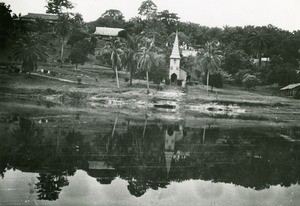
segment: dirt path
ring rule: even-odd
[[[76,81],[65,79],[53,77],[48,76],[39,74],[37,73],[31,73],[31,75],[33,75],[46,78],[55,80],[63,82],[74,83],[79,83]],[[82,82],[81,84],[83,84]]]

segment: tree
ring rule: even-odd
[[[203,56],[201,57],[200,58],[200,63],[202,66],[204,70],[203,72],[206,73],[207,77],[207,81],[206,79],[207,85],[207,92],[208,94],[209,78],[210,74],[215,73],[217,73],[220,68],[221,60],[221,51],[217,49],[217,43],[215,42],[210,42],[205,45],[204,50],[205,51]]]
[[[147,94],[151,93],[150,92],[149,85],[149,76],[148,74],[151,69],[161,61],[163,60],[163,57],[156,52],[157,49],[154,44],[154,41],[149,39],[145,39],[144,42],[144,47],[143,45],[140,49],[140,52],[136,55],[138,55],[138,68],[146,72],[147,84]]]
[[[253,32],[251,35],[250,35],[248,44],[249,44],[252,49],[253,53],[259,60],[259,66],[261,66],[261,58],[263,53],[267,50],[268,44],[268,38],[261,30]]]
[[[166,25],[168,32],[168,34],[170,34],[176,30],[176,28],[175,28],[179,19],[178,15],[175,13],[171,13],[167,10],[164,10],[160,12],[157,15],[157,19],[158,19],[163,23]]]
[[[56,25],[56,32],[61,39],[61,56],[60,54],[61,67],[62,69],[63,61],[64,49],[64,45],[68,36],[70,35],[71,27],[71,23],[70,18],[68,14],[62,14],[60,15],[59,16],[58,21]]]
[[[143,1],[141,5],[138,9],[138,14],[142,16],[146,16],[146,17],[148,20],[155,16],[157,11],[157,7],[153,1],[151,0],[145,0],[147,1]]]
[[[133,74],[135,71],[137,67],[137,60],[136,55],[139,51],[139,47],[141,39],[141,36],[135,35],[136,36],[128,35],[126,41],[126,48],[125,52],[123,56],[123,62],[126,70],[130,72],[130,86],[132,86],[132,82]]]
[[[211,85],[211,89],[213,92],[213,87],[220,88],[224,87],[223,86],[222,76],[221,73],[215,73],[217,74],[213,74],[210,76],[209,83],[210,87]]]
[[[254,89],[256,85],[257,86],[259,83],[259,79],[254,75],[249,74],[245,74],[242,83],[243,81],[243,85],[246,89],[251,90],[249,89]]]
[[[124,16],[121,11],[114,9],[111,9],[107,10],[103,13],[101,17],[104,18],[108,18],[117,20],[122,21],[124,21]]]
[[[79,64],[84,64],[84,63],[87,59],[87,55],[89,54],[93,54],[94,52],[95,45],[92,40],[94,38],[89,39],[85,38],[75,43],[72,47],[69,58],[70,59],[72,64],[76,64],[75,65],[77,71],[78,65]]]
[[[82,49],[75,46],[74,49],[73,47],[70,53],[69,58],[70,59],[72,64],[75,64],[75,68],[77,71],[78,67],[78,64],[84,64],[84,63],[87,59],[87,54],[82,51]]]
[[[121,57],[124,53],[123,48],[123,44],[119,38],[116,39],[108,42],[107,43],[100,53],[101,55],[106,54],[110,54],[110,59],[112,68],[115,72],[116,76],[117,86],[118,92],[120,93],[119,81],[118,76],[118,68],[121,68]]]
[[[221,66],[222,70],[226,71],[227,72],[231,75],[235,75],[241,70],[253,70],[254,68],[254,66],[250,59],[250,57],[242,50],[235,49],[230,46],[227,46],[224,52],[224,57],[222,60],[222,64]]]
[[[10,33],[13,28],[13,19],[11,15],[11,12],[10,5],[6,6],[5,4],[0,4],[0,48],[2,48],[5,46],[6,46],[7,39],[9,38],[11,34]]]
[[[153,81],[156,85],[157,83],[157,89],[159,89],[159,85],[162,81],[168,77],[168,71],[167,66],[166,66],[164,61],[160,61],[158,64],[154,65],[154,67],[150,70],[149,75],[149,79]],[[160,58],[164,59],[163,57]]]
[[[61,14],[64,8],[65,9],[72,9],[74,7],[71,1],[67,0],[48,0],[47,3],[47,5],[45,7],[47,8],[46,13],[57,14]]]
[[[49,55],[46,52],[46,47],[43,45],[41,37],[31,33],[29,33],[25,35],[22,35],[20,39],[17,42],[15,47],[12,52],[16,59],[22,61],[22,71],[31,73],[29,72],[35,71],[38,67],[38,61],[46,61],[46,57]]]

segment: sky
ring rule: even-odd
[[[300,30],[300,0],[152,0],[157,6],[159,12],[166,9],[170,12],[177,13],[181,21],[188,22],[192,22],[211,27],[236,26],[243,26],[250,25],[261,26],[271,24],[280,28],[291,31],[296,30]],[[144,0],[71,0],[76,7],[71,11],[81,13],[86,22],[93,21],[100,17],[107,9],[118,9],[124,14],[126,21],[133,17],[138,16],[138,9]],[[25,15],[29,12],[36,13],[45,13],[46,0],[0,0],[0,1],[12,6],[11,7],[13,13]]]

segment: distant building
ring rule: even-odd
[[[185,86],[187,74],[187,71],[182,68],[180,68],[180,58],[181,60],[179,49],[178,34],[176,31],[176,35],[175,40],[173,46],[172,52],[170,58],[169,79],[170,77],[171,83],[173,83],[179,81],[183,82],[182,83],[182,86]]]
[[[30,24],[36,22],[37,19],[39,19],[43,20],[47,22],[52,26],[52,30],[54,31],[54,26],[58,19],[58,15],[54,14],[47,14],[33,13],[29,13],[26,15],[21,16],[18,18],[14,19],[14,25],[15,29],[21,30],[22,25]]]
[[[50,22],[54,22],[58,20],[58,15],[54,14],[47,14],[33,13],[29,13],[26,15],[22,16],[17,20],[26,21],[33,21],[39,18],[39,19],[43,19]]]
[[[266,57],[262,57],[261,60],[261,66],[268,66],[270,61],[270,58]],[[253,59],[253,63],[256,65],[259,65],[259,59]]]
[[[116,28],[102,27],[96,27],[96,29],[94,33],[93,34],[100,37],[115,37],[124,35],[126,33],[124,29],[120,28]]]
[[[183,49],[182,52],[182,56],[185,57],[191,56],[196,57],[197,55],[197,51],[195,50]]]

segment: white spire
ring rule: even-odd
[[[171,58],[176,59],[180,59],[179,47],[178,38],[178,32],[176,32],[176,35],[175,40],[173,46],[172,53],[170,57]]]

